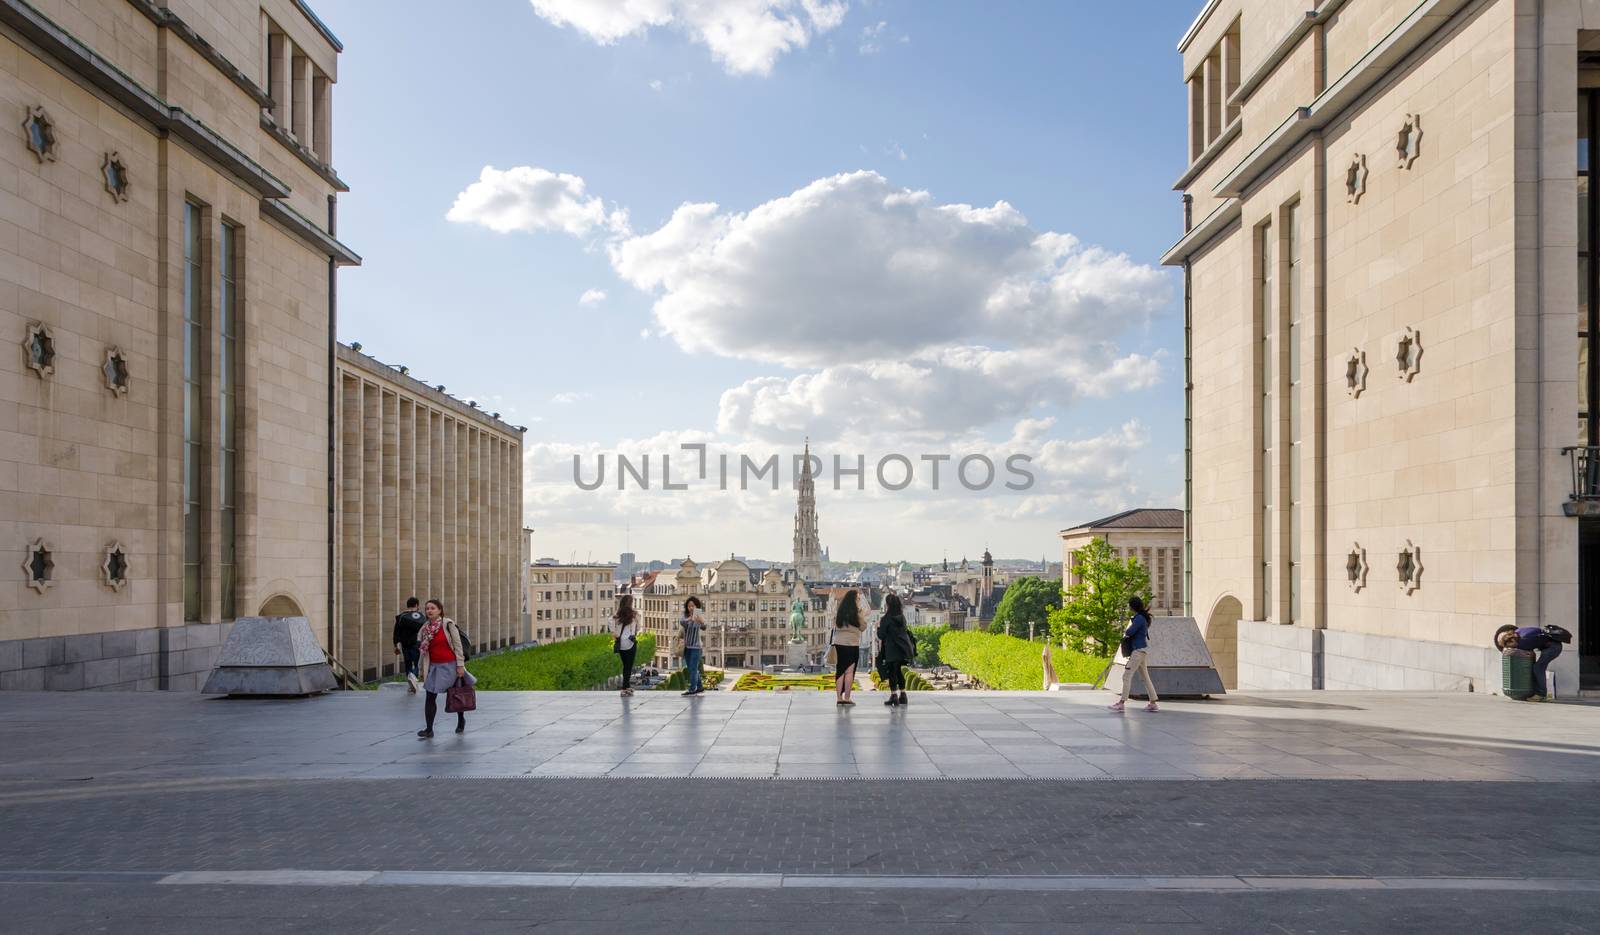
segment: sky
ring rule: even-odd
[[[314,8],[345,45],[334,95],[333,163],[352,190],[341,198],[339,234],[366,262],[340,274],[339,338],[525,427],[525,512],[537,555],[575,561],[739,555],[787,561],[792,547],[795,461],[807,437],[818,460],[817,502],[822,540],[834,560],[927,561],[981,554],[1060,560],[1059,530],[1130,506],[1182,506],[1182,275],[1155,264],[1181,232],[1181,204],[1171,185],[1183,167],[1184,96],[1176,44],[1199,4],[1152,0],[1107,4],[1075,0],[478,0],[446,6],[418,0],[315,0]],[[616,468],[650,466],[648,490]]]

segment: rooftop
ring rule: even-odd
[[[1181,509],[1167,508],[1137,508],[1128,510],[1062,530],[1063,535],[1074,531],[1086,529],[1182,529],[1184,525],[1184,514]]]

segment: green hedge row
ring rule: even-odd
[[[940,638],[940,656],[945,663],[971,676],[991,688],[1005,690],[1041,690],[1043,685],[1042,644],[1007,635],[967,631],[949,631]],[[1052,658],[1057,680],[1061,682],[1094,682],[1109,660],[1053,647]]]
[[[477,689],[489,691],[566,690],[588,690],[621,673],[620,657],[612,652],[612,636],[604,633],[573,638],[541,646],[501,653],[471,660],[468,667],[477,680]],[[638,638],[637,659],[648,660],[654,656],[655,636],[642,633]]]

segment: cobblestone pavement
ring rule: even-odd
[[[241,887],[177,887],[97,884],[0,886],[0,932],[34,935],[217,935],[336,933],[343,935],[435,935],[439,933],[589,935],[754,931],[779,935],[1125,935],[1201,935],[1443,932],[1453,935],[1495,935],[1523,931],[1570,935],[1593,932],[1593,894],[1541,894],[1519,897],[1498,893],[1445,892],[1337,894],[1305,893],[1241,896],[1218,894],[978,894],[947,892],[883,893],[864,885],[858,891],[788,892],[713,890],[502,891],[419,887],[384,889]]]
[[[625,701],[610,693],[483,693],[466,734],[457,737],[443,714],[438,738],[424,744],[413,736],[422,718],[417,697],[389,690],[338,694],[298,701],[226,700],[179,694],[0,694],[0,779],[71,779],[386,778],[465,776],[608,776],[788,778],[892,777],[896,778],[1225,779],[1297,778],[1407,780],[1600,780],[1600,706],[1570,704],[1531,706],[1489,696],[1376,693],[1282,693],[1165,703],[1160,713],[1104,711],[1109,693],[914,693],[909,709],[885,709],[873,693],[861,693],[857,708],[839,709],[827,694],[714,693],[690,700],[671,693],[643,693]]]
[[[994,780],[756,782],[724,779],[330,780],[124,784],[117,780],[0,791],[0,871],[395,870],[621,873],[754,873],[951,876],[1038,875],[1600,878],[1600,783],[1465,783],[1276,781],[1107,783]]]

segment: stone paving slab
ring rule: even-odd
[[[1295,778],[1313,779],[1562,781],[1600,779],[1600,707],[1574,704],[1526,705],[1484,695],[1320,692],[1234,695],[1215,700],[1165,703],[1160,713],[1110,714],[1105,692],[1023,693],[915,693],[908,709],[886,709],[867,691],[854,709],[838,709],[829,695],[715,692],[692,700],[673,693],[642,693],[626,700],[609,693],[484,693],[464,735],[454,735],[444,714],[435,740],[417,741],[422,702],[402,691],[340,693],[293,701],[216,699],[176,693],[0,694],[0,780],[107,778],[141,781],[190,778],[418,778],[462,776],[731,776],[774,779],[829,777],[1190,779]]]

